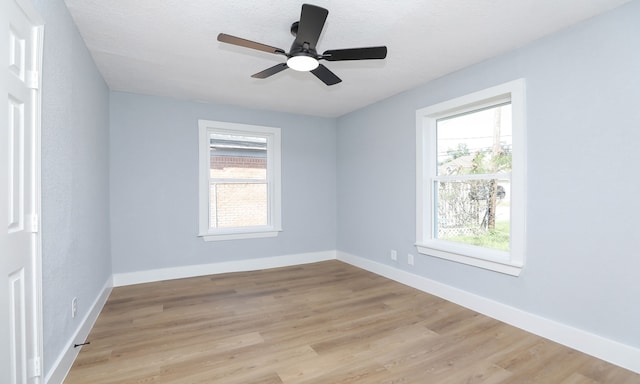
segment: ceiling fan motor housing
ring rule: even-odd
[[[316,50],[309,47],[307,43],[303,44],[304,45],[299,45],[294,42],[291,47],[288,55],[289,57],[298,56],[307,56],[315,58],[319,58]]]
[[[295,21],[297,22],[292,23],[290,30],[291,33],[294,37],[297,36],[299,25],[299,21]]]

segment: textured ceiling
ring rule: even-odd
[[[112,90],[327,117],[339,116],[446,74],[484,60],[623,4],[625,0],[315,0],[310,3],[329,9],[329,15],[317,46],[319,52],[332,49],[385,45],[389,48],[386,60],[334,62],[322,62],[342,79],[342,83],[328,87],[311,74],[286,70],[265,80],[253,79],[251,75],[285,60],[283,56],[248,49],[218,42],[215,37],[222,32],[288,50],[294,38],[289,32],[291,24],[299,19],[302,1],[294,0],[231,1],[225,0],[64,0],[99,69]]]

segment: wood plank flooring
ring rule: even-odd
[[[260,271],[224,274],[114,288],[88,339],[91,343],[82,349],[66,380],[66,384],[91,383],[213,383],[236,384],[434,383],[443,384],[472,383],[542,383],[547,384],[608,383],[640,383],[639,375],[518,329],[436,297],[337,261]]]

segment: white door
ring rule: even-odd
[[[40,177],[39,172],[39,121],[40,117],[39,98],[39,80],[42,46],[42,22],[27,0],[0,0],[0,45],[3,67],[0,76],[0,94],[2,98],[0,108],[0,383],[32,384],[41,382],[41,303],[40,240],[38,232],[39,192]]]

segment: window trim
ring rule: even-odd
[[[235,123],[198,119],[199,135],[198,147],[199,151],[199,229],[198,236],[207,241],[232,240],[254,238],[276,237],[282,230],[281,217],[281,137],[280,128]],[[264,226],[238,227],[218,229],[209,227],[210,213],[209,209],[210,161],[209,134],[214,133],[267,137],[267,174],[268,196],[268,223]]]
[[[515,276],[520,274],[525,264],[525,208],[526,152],[525,79],[519,79],[416,110],[416,247],[419,253]],[[472,111],[511,100],[512,112],[512,142],[513,150],[512,157],[510,221],[510,251],[493,250],[483,247],[436,239],[433,234],[434,198],[431,185],[436,174],[434,163],[438,162],[433,156],[436,151],[436,125],[437,119],[453,115]]]

